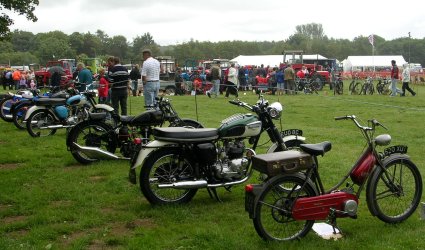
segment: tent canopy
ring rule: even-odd
[[[242,66],[251,65],[259,66],[262,64],[265,66],[275,67],[279,67],[282,62],[283,64],[283,55],[240,55],[237,57],[232,59],[231,61],[233,61]],[[326,59],[326,58],[318,54],[314,54],[312,55],[303,55],[303,60],[310,59],[312,60],[317,59]],[[292,59],[292,55],[286,55],[286,60]],[[295,55],[295,59],[299,59],[299,55]]]
[[[386,55],[384,56],[349,56],[343,61],[343,65],[344,71],[350,71],[360,69],[378,67],[391,67],[391,60],[395,60],[398,66],[402,66],[403,64],[407,63],[402,55]]]

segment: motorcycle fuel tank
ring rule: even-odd
[[[219,136],[222,138],[247,137],[257,136],[261,131],[262,124],[257,117],[251,114],[238,114],[231,116],[221,122],[221,126],[218,129]]]

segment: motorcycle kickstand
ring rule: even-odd
[[[341,229],[337,226],[336,217],[336,215],[337,211],[335,209],[331,208],[330,211],[328,218],[326,222],[332,226],[333,230],[333,234],[337,234],[336,229],[338,229],[339,233],[342,234],[342,233]]]
[[[218,202],[222,202],[222,201],[218,196],[216,189],[217,188],[207,188],[207,190],[211,198],[215,198]]]

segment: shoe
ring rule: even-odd
[[[210,99],[211,97],[211,96],[210,92],[207,92],[207,95]]]

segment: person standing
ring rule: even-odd
[[[277,95],[283,95],[284,91],[284,78],[283,69],[279,69],[276,73],[275,78],[276,76],[277,88]]]
[[[207,92],[208,97],[212,98],[211,97],[211,94],[215,95],[215,97],[218,97],[220,88],[221,70],[219,62],[215,62],[215,64],[211,67],[210,71],[212,84],[213,84],[212,88],[208,91]]]
[[[141,79],[141,75],[140,71],[139,66],[137,63],[133,68],[130,73],[130,79],[132,83],[131,87],[133,96],[137,96],[138,84],[138,80]]]
[[[99,70],[99,89],[98,87],[99,103],[102,104],[108,104],[109,102],[108,98],[109,94],[109,83],[105,76],[105,68],[104,70],[103,68]]]
[[[93,77],[91,71],[85,67],[84,63],[81,63],[81,62],[77,64],[78,76],[79,88],[77,89],[81,92],[85,92],[87,89],[87,85],[88,85],[92,84],[93,80]]]
[[[120,59],[116,57],[108,57],[108,63],[109,69],[108,76],[111,87],[111,100],[112,106],[117,114],[119,114],[119,109],[121,106],[121,115],[127,115],[127,105],[128,91],[127,91],[129,83],[129,76],[127,68],[120,64]]]
[[[239,85],[239,89],[243,91],[246,91],[246,87],[247,83],[246,79],[245,70],[244,66],[240,66],[240,67],[238,71],[238,77]]]
[[[412,95],[413,96],[417,95],[416,94],[412,89],[411,90],[409,86],[410,80],[410,71],[409,66],[407,63],[403,65],[402,80],[402,92],[401,96],[405,96],[405,90],[408,90]]]
[[[398,89],[397,88],[397,84],[399,77],[399,70],[395,60],[392,60],[391,63],[392,67],[391,68],[391,92],[392,90],[391,96],[396,96],[397,93],[401,91]]]
[[[141,74],[144,87],[143,89],[144,93],[145,107],[154,107],[156,104],[156,97],[158,96],[160,85],[159,77],[160,73],[160,62],[152,57],[152,53],[150,49],[143,49],[142,53],[144,61]]]
[[[229,95],[232,91],[236,98],[238,97],[237,82],[238,76],[238,72],[236,68],[234,63],[231,63],[231,67],[229,69],[227,79],[227,87],[226,91],[225,98],[228,98]]]
[[[288,64],[284,71],[284,80],[286,84],[288,91],[287,93],[292,95],[293,94],[295,93],[295,80],[294,82],[295,77],[295,73],[293,69],[291,64]]]
[[[15,69],[12,75],[13,81],[14,82],[15,90],[18,90],[19,88],[19,86],[21,78],[21,72],[19,70]]]
[[[180,68],[178,68],[175,75],[175,80],[176,94],[179,95],[184,95],[184,88],[183,84],[184,80],[183,81],[182,73]]]

